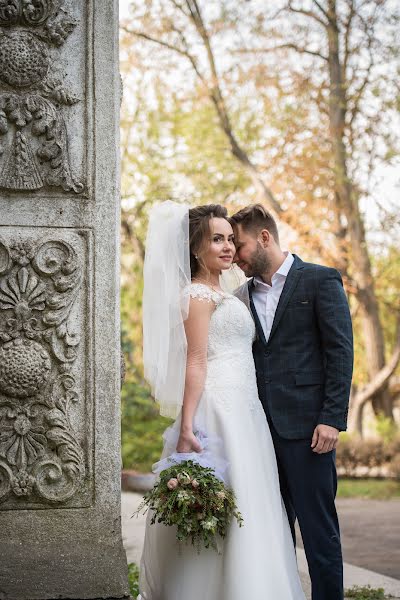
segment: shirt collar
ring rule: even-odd
[[[289,251],[285,251],[284,253],[286,256],[285,260],[276,272],[276,273],[285,276],[286,278],[292,265],[294,261],[294,257],[293,256]]]
[[[284,276],[286,278],[294,261],[294,257],[289,251],[285,251],[286,258],[278,269],[271,278],[273,278],[277,275]],[[254,287],[261,286],[266,286],[271,287],[263,281],[260,276],[256,276],[253,280]]]

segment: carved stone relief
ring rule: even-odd
[[[73,419],[75,415],[85,428],[85,387],[79,379],[80,371],[76,367],[81,341],[82,318],[70,319],[73,310],[79,314],[85,311],[84,293],[82,282],[85,270],[84,239],[79,239],[82,249],[77,250],[72,243],[55,235],[47,234],[47,240],[35,241],[31,238],[5,240],[0,228],[0,510],[6,501],[6,508],[29,508],[41,505],[61,505],[75,496],[82,486],[86,470],[85,448],[80,441],[86,436],[86,430],[77,433]],[[77,330],[71,332],[71,320]]]
[[[69,86],[57,72],[61,48],[77,25],[77,21],[71,16],[61,0],[0,0],[0,188],[15,191],[33,191],[46,187],[57,188],[78,194],[84,191],[84,185],[73,171],[71,164],[65,113],[71,107],[81,100],[69,90]]]

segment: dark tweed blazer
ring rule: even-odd
[[[292,439],[310,438],[317,424],[327,424],[344,431],[346,427],[353,363],[353,347],[352,324],[347,300],[339,272],[335,269],[304,262],[294,254],[294,261],[288,275],[279,301],[268,342],[266,340],[252,298],[253,278],[239,288],[235,294],[248,304],[255,321],[257,334],[253,349],[259,395],[266,414],[270,415],[275,428],[281,437]]]

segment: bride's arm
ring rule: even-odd
[[[211,315],[216,305],[211,301],[201,300],[197,298],[190,298],[189,316],[185,322],[185,328],[187,340],[187,360],[180,435],[177,446],[177,451],[182,452],[201,451],[201,447],[193,432],[193,422],[197,407],[204,387],[207,370],[207,348],[209,324]]]

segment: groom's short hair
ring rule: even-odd
[[[260,204],[252,204],[242,209],[230,217],[229,220],[233,228],[237,225],[241,226],[243,232],[258,234],[263,229],[267,229],[279,245],[279,235],[276,222],[272,215]]]

